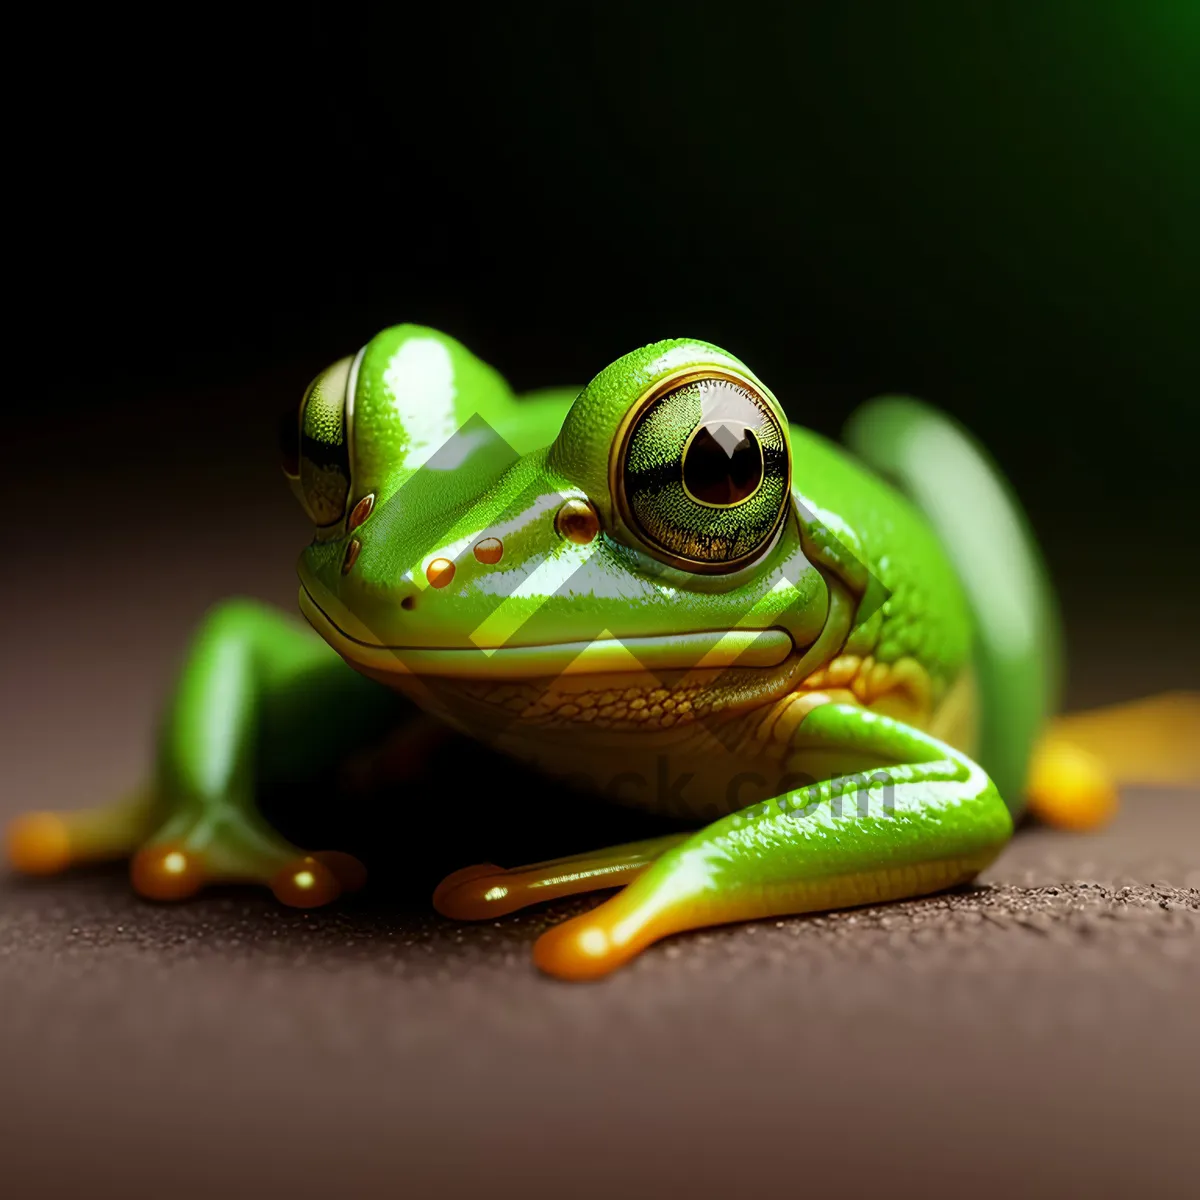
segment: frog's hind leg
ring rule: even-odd
[[[482,920],[507,914],[530,905],[582,893],[623,886],[631,882],[662,854],[686,839],[687,834],[674,834],[511,869],[485,864],[464,868],[451,874],[438,885],[433,896],[433,905],[441,915],[457,920]]]
[[[1033,751],[1026,789],[1030,813],[1037,819],[1062,828],[1089,829],[1103,825],[1116,812],[1118,787],[1125,784],[1182,785],[1200,784],[1200,692],[1174,692],[1054,718]]]

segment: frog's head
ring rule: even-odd
[[[452,339],[427,328],[403,326],[384,331],[357,354],[328,368],[306,392],[297,427],[299,449],[286,470],[317,531],[300,561],[301,607],[314,625],[355,667],[397,681],[404,675],[508,680],[616,671],[776,665],[817,638],[829,607],[825,582],[804,556],[791,485],[788,425],[773,394],[742,362],[712,345],[694,340],[663,341],[628,354],[603,371],[576,397],[515,400],[499,376]]]

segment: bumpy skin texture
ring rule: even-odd
[[[320,637],[285,617],[243,602],[218,608],[198,634],[167,715],[158,766],[142,797],[105,811],[31,817],[12,844],[26,869],[51,870],[79,860],[134,852],[134,883],[148,895],[175,899],[212,880],[260,880],[288,903],[323,903],[359,881],[356,863],[290,846],[257,814],[256,793],[270,781],[337,758],[400,718],[407,696],[432,715],[545,771],[604,789],[616,764],[634,784],[621,801],[661,809],[662,798],[635,786],[667,768],[696,781],[672,815],[688,818],[697,831],[509,872],[488,866],[464,869],[440,886],[434,903],[452,917],[488,917],[553,895],[629,883],[614,899],[545,935],[534,958],[549,973],[576,979],[603,974],[661,936],[699,925],[916,895],[971,879],[1009,837],[1035,729],[993,718],[1008,697],[1050,694],[1051,611],[1029,599],[1044,585],[1032,543],[1015,537],[1006,568],[1036,580],[1020,622],[998,631],[980,625],[989,550],[946,519],[967,464],[995,478],[964,433],[916,401],[868,406],[856,423],[858,451],[900,479],[921,507],[835,445],[786,421],[778,401],[746,365],[713,345],[685,339],[647,345],[606,368],[586,387],[516,399],[499,375],[451,338],[420,326],[396,326],[323,374],[307,395],[298,419],[299,464],[289,481],[317,528],[299,563],[302,610]],[[621,508],[623,430],[651,395],[708,373],[749,388],[791,444],[777,535],[754,560],[725,573],[667,562]],[[973,494],[987,528],[1024,530],[1019,513],[1000,485]],[[940,484],[939,464],[897,452],[916,427],[936,434],[958,475]],[[738,455],[765,471],[754,440],[738,427]],[[689,450],[660,447],[665,469]],[[1004,797],[988,774],[994,762],[1006,777]],[[704,428],[729,435],[716,412]]]

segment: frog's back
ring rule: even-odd
[[[1060,667],[1057,610],[1041,558],[1019,505],[995,465],[962,428],[939,411],[911,398],[887,397],[863,405],[846,428],[846,441],[856,458],[805,430],[793,430],[796,489],[820,509],[827,506],[845,522],[865,566],[890,594],[879,610],[855,630],[846,648],[888,662],[910,654],[928,671],[935,695],[949,696],[957,680],[972,675],[980,706],[977,756],[1013,809],[1020,805],[1033,743],[1056,705]],[[805,467],[812,470],[812,493],[805,493]]]

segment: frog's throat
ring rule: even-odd
[[[699,631],[677,635],[634,637],[602,637],[589,641],[572,641],[554,644],[440,648],[386,646],[346,632],[303,583],[298,594],[301,612],[320,635],[351,665],[375,675],[409,675],[460,678],[523,678],[630,671],[740,667],[771,667],[781,665],[797,649],[790,634],[781,628],[740,628]]]

